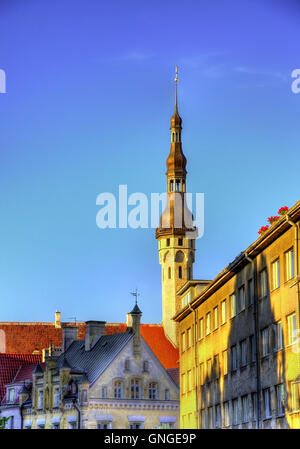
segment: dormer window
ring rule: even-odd
[[[118,381],[120,380],[114,382],[114,396],[116,399],[120,399],[123,398],[123,385],[122,381]]]
[[[9,389],[8,390],[7,398],[8,402],[10,402],[11,403],[15,401],[15,389],[13,388],[11,388]]]
[[[107,398],[107,388],[108,387],[104,386],[102,388],[102,398],[105,399]]]

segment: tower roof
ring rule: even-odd
[[[139,307],[138,306],[137,302],[134,307],[130,313],[131,314],[135,314],[135,315],[139,314],[143,314],[142,313]]]

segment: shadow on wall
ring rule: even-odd
[[[285,352],[279,349],[284,346],[283,335],[275,321],[270,299],[270,277],[264,256],[259,257],[259,266],[257,266],[257,257],[252,263],[248,263],[245,268],[237,273],[234,289],[234,295],[231,295],[227,304],[227,314],[225,327],[229,325],[227,341],[227,350],[207,361],[205,369],[206,375],[199,389],[199,414],[200,428],[230,427],[235,428],[289,428],[284,412],[287,401],[285,376],[286,368]],[[224,375],[224,362],[227,356],[228,373]]]

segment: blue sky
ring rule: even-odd
[[[179,110],[183,120],[183,147],[188,163],[187,187],[190,192],[205,192],[205,234],[198,241],[194,277],[212,279],[240,252],[256,239],[258,229],[283,205],[292,206],[299,198],[300,96],[291,92],[291,70],[300,68],[299,51],[300,6],[298,2],[289,0],[145,1],[47,0],[0,0],[0,68],[6,71],[8,93],[0,95],[0,278],[1,320],[28,321],[52,321],[55,309],[61,310],[63,320],[74,316],[78,320],[99,319],[114,322],[122,321],[134,302],[128,291],[138,287],[144,322],[161,322],[161,279],[154,229],[99,230],[96,225],[96,196],[102,192],[117,192],[119,184],[128,184],[128,192],[161,192],[165,190],[165,161],[169,151],[169,120],[173,112],[174,92],[174,65],[179,64]]]

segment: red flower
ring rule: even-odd
[[[276,221],[281,217],[278,216],[272,216],[268,218],[269,223],[272,223]]]
[[[280,215],[284,215],[288,210],[289,208],[287,206],[283,206],[285,207],[281,207],[278,211],[279,216]]]
[[[269,225],[265,225],[267,226],[262,226],[258,232],[260,234],[261,234],[267,230],[269,229]]]

